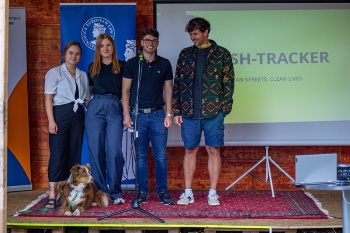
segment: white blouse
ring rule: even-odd
[[[66,67],[65,62],[61,66],[55,67],[51,69],[46,73],[45,78],[45,94],[53,94],[53,106],[61,105],[73,102],[75,102],[73,110],[76,111],[78,107],[78,104],[82,104],[86,100],[90,100],[90,93],[89,84],[87,76],[85,72],[76,67],[76,79],[70,74]],[[79,93],[79,98],[75,99],[76,84],[77,82]]]

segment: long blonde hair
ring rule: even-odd
[[[120,71],[120,67],[119,63],[117,59],[117,55],[116,48],[113,38],[108,34],[100,34],[97,39],[96,42],[94,57],[94,60],[92,64],[89,69],[89,73],[91,74],[91,77],[93,77],[100,74],[101,66],[102,59],[100,51],[102,45],[102,41],[105,39],[107,39],[111,42],[113,47],[112,60],[112,69],[113,73],[119,73]]]

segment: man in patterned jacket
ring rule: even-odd
[[[206,149],[208,154],[208,170],[210,178],[210,188],[208,196],[208,205],[213,206],[220,205],[216,191],[221,165],[220,147],[224,145],[224,117],[230,113],[232,109],[234,86],[234,69],[230,52],[226,49],[216,44],[214,40],[209,40],[210,24],[208,21],[202,18],[192,18],[186,26],[186,31],[195,45],[183,49],[180,54],[177,63],[173,91],[173,104],[174,120],[177,125],[181,126],[181,135],[184,142],[185,152],[183,164],[185,183],[185,191],[180,197],[177,204],[182,205],[186,205],[190,203],[194,203],[194,196],[191,189],[193,178],[196,168],[196,156],[200,143],[202,130],[204,132]]]

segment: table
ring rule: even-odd
[[[344,182],[339,181],[339,183],[333,183],[327,184],[329,183],[311,184],[307,184],[297,185],[297,187],[305,189],[316,190],[341,190],[343,195],[342,196],[342,215],[343,233],[350,233],[350,181],[342,181]]]

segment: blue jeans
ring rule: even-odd
[[[138,191],[148,193],[149,189],[148,182],[148,160],[149,140],[151,143],[153,154],[155,161],[155,165],[156,185],[157,193],[167,192],[167,158],[166,149],[168,133],[168,129],[164,125],[165,114],[163,109],[150,113],[140,113],[138,116],[138,122],[137,126],[138,134],[138,168],[137,172],[138,184]],[[135,113],[131,112],[130,114],[135,126]]]

